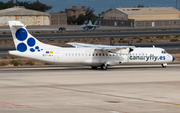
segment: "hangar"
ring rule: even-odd
[[[0,26],[6,26],[8,23],[8,21],[13,20],[20,21],[24,23],[26,25],[33,25],[37,26],[44,25],[67,25],[67,17],[66,13],[49,13],[33,10],[23,8],[25,7],[16,6],[11,8],[0,10]]]
[[[50,25],[49,14],[50,13],[46,13],[44,12],[38,11],[27,9],[26,9],[23,7],[16,6],[16,7],[6,9],[2,10],[0,10],[0,26],[6,26],[8,23],[8,21],[13,20],[20,21],[22,22],[26,25]]]
[[[178,9],[171,7],[142,7],[138,8],[116,8],[109,11],[103,14],[103,18],[100,18],[99,20],[99,24],[103,25],[114,26],[118,26],[143,27],[161,27],[176,26],[180,26],[180,12]]]

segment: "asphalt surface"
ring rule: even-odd
[[[93,32],[88,32],[72,33],[33,33],[32,35],[38,39],[51,39],[49,38],[53,39],[66,38],[86,38],[103,37],[112,37],[129,36],[149,36],[166,35],[180,35],[180,31],[136,31],[126,32],[128,31],[124,32],[99,32],[95,31]],[[0,38],[1,40],[4,39],[12,39],[12,35],[10,34],[0,34]]]
[[[179,72],[180,64],[169,64],[167,68],[163,68],[159,65],[151,65],[129,66],[121,66],[111,67],[107,70],[91,70],[90,67],[78,66],[68,66],[64,67],[62,66],[20,67],[0,67],[0,113],[180,113],[180,89],[179,91],[180,84],[180,79]]]
[[[134,31],[139,30],[180,30],[180,28],[178,27],[138,27],[140,28],[136,27],[123,27],[107,26],[103,26],[98,28],[94,31],[110,30],[115,31],[117,30],[128,31],[136,30]],[[80,27],[82,25],[67,25],[63,26],[51,25],[49,26],[28,26],[25,28],[29,29],[27,30],[32,32],[37,31],[57,31],[59,27],[65,27],[66,29],[66,31],[86,31]],[[0,26],[0,32],[10,32],[9,26]],[[88,30],[91,31],[93,30]]]

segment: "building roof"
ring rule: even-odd
[[[156,14],[180,14],[180,11],[178,9],[171,7],[143,7],[139,8],[115,8],[118,10],[128,15],[141,15]]]
[[[23,7],[16,7],[18,6],[15,7],[6,9],[0,10],[0,16],[16,16],[14,15],[23,16],[31,16],[29,15],[33,16],[31,15],[38,16],[36,15],[40,16],[38,15],[44,16],[42,15],[47,16],[49,16],[49,13],[47,13],[39,11],[34,10],[26,9]]]

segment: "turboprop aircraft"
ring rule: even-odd
[[[90,29],[94,30],[99,27],[103,27],[101,26],[96,25],[97,23],[97,19],[94,24],[95,25],[93,25],[90,19],[89,22],[90,23],[86,23],[81,26],[82,28],[87,30]]]
[[[126,64],[160,64],[163,66],[161,67],[166,67],[168,63],[174,61],[175,58],[171,55],[167,53],[164,49],[160,48],[153,47],[149,48],[136,48],[133,46],[119,46],[101,45],[85,44],[72,42],[67,44],[73,45],[76,48],[64,48],[56,46],[45,44],[39,41],[28,32],[24,24],[18,21],[9,21],[9,25],[12,33],[14,43],[15,43],[16,50],[10,51],[9,50],[9,54],[24,57],[42,61],[51,63],[62,64],[86,65],[92,67],[92,69],[96,69],[101,66],[101,69],[106,70],[108,66],[112,66]]]

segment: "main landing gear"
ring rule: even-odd
[[[161,65],[163,66],[161,67],[166,68],[167,64],[168,63],[165,63]]]
[[[108,66],[107,64],[102,64],[100,67],[102,70],[106,70]],[[91,66],[92,69],[97,69],[99,67],[94,66]]]
[[[102,70],[106,70],[107,69],[107,65],[106,64],[102,64],[101,67]]]

